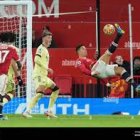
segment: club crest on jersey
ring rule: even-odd
[[[42,51],[42,50],[40,47],[39,52],[40,55]]]

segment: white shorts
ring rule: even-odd
[[[1,95],[5,95],[6,91],[7,83],[8,79],[7,75],[3,74],[1,75],[0,76],[0,93]]]
[[[93,77],[100,78],[105,78],[113,76],[115,76],[115,74],[114,67],[119,65],[115,64],[111,65],[105,63],[104,61],[100,60],[98,60],[93,66],[91,69],[91,74]]]

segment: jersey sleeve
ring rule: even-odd
[[[40,65],[41,65],[41,56],[37,55],[35,55],[34,62]]]
[[[34,62],[40,65],[41,65],[42,52],[42,49],[41,48],[37,48],[34,60]]]
[[[87,75],[91,76],[91,70],[87,69],[84,64],[80,61],[78,61],[80,60],[76,61],[76,67],[83,73]]]

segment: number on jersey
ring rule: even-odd
[[[4,50],[0,51],[0,63],[4,63],[9,52],[9,50]]]

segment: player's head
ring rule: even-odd
[[[77,46],[76,49],[76,53],[81,57],[86,57],[87,55],[87,51],[86,47],[82,44],[81,44]]]
[[[44,43],[49,47],[51,45],[52,37],[52,33],[50,31],[46,30],[44,30],[42,34],[42,42]]]
[[[1,40],[0,38],[1,42],[6,43],[11,43],[15,42],[16,36],[13,32],[2,32],[0,36]]]

